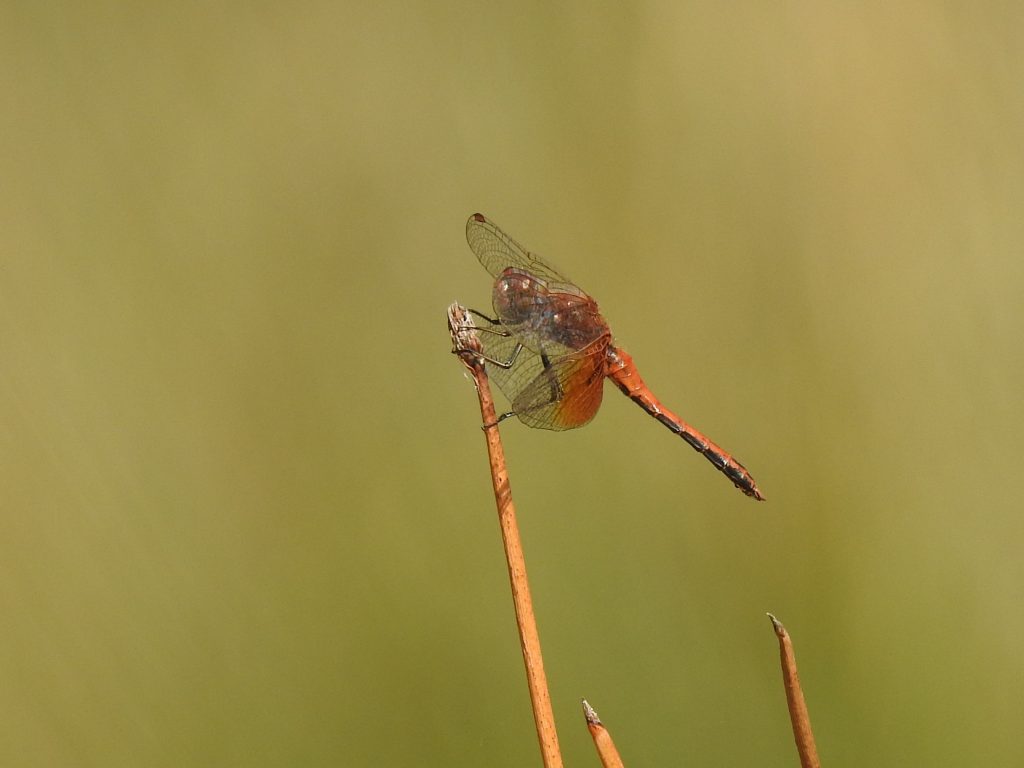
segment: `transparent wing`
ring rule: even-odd
[[[603,396],[604,360],[608,340],[603,338],[583,349],[575,351],[549,343],[539,352],[525,347],[519,350],[510,368],[486,362],[487,374],[509,401],[518,418],[530,427],[554,430],[564,430],[582,426],[591,420],[599,408]],[[503,336],[484,332],[480,336],[486,356],[502,362],[510,361],[516,352],[518,337],[514,335]],[[502,326],[492,326],[499,331]]]
[[[474,213],[467,222],[466,229],[467,241],[471,249],[483,266],[492,276],[497,277],[509,266],[525,270],[532,274],[553,284],[573,285],[571,281],[538,255],[528,251],[482,214]]]
[[[532,427],[559,431],[584,426],[596,415],[602,401],[604,373],[602,356],[575,353],[555,361],[550,367],[544,368],[520,393],[511,406],[522,423]]]

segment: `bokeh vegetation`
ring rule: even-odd
[[[769,499],[757,505],[610,387],[601,414],[587,429],[556,435],[509,424],[505,437],[566,763],[595,764],[578,698],[598,708],[629,765],[794,765],[768,609],[793,633],[820,752],[827,765],[1022,765],[1024,529],[1020,503],[1024,308],[1024,11],[1016,4],[911,2],[663,3],[482,6],[470,3],[6,3],[0,11],[0,425],[3,534],[0,538],[0,762],[10,765],[516,766],[538,764],[473,393],[449,347],[443,313],[453,299],[486,309],[490,284],[462,240],[465,217],[479,209],[591,291],[659,397],[744,461]]]

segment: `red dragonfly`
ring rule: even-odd
[[[484,334],[485,363],[489,374],[512,404],[512,410],[499,417],[498,422],[514,414],[529,427],[557,430],[574,429],[591,421],[601,404],[604,378],[608,376],[625,395],[704,456],[745,494],[761,501],[764,497],[744,465],[660,403],[639,375],[630,355],[612,344],[612,334],[594,299],[536,254],[525,249],[479,212],[469,218],[466,229],[468,245],[487,271],[495,278],[492,299],[496,320],[474,312],[490,324],[478,327]]]

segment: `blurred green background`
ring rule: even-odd
[[[558,265],[598,299],[612,327],[663,401],[742,459],[769,498],[757,505],[613,389],[588,428],[557,435],[509,423],[504,432],[566,764],[597,765],[578,705],[585,695],[609,724],[628,765],[795,765],[769,610],[792,632],[822,757],[828,765],[1024,765],[1024,560],[1020,494],[1024,309],[1024,11],[1018,3],[635,3],[622,6],[446,3],[8,3],[0,8],[0,504],[0,762],[14,766],[539,765],[473,388],[449,350],[444,308],[454,298],[486,310],[490,280],[464,244],[464,219],[478,209]]]

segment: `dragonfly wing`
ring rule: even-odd
[[[580,427],[587,423],[594,417],[602,401],[604,373],[603,356],[588,348],[550,361],[543,354],[536,356],[541,365],[533,365],[525,376],[528,380],[512,401],[513,410],[522,422],[531,427],[558,431]]]
[[[500,333],[478,333],[486,357],[485,366],[489,379],[496,385],[510,402],[514,402],[519,393],[526,388],[530,381],[538,375],[543,366],[542,358],[527,345],[517,350],[523,340],[512,334],[501,324],[489,325]],[[511,366],[495,364],[491,360],[506,363],[512,362]],[[478,319],[477,325],[488,327]]]
[[[494,277],[499,277],[506,268],[513,267],[522,269],[551,283],[573,285],[570,281],[537,254],[528,251],[482,214],[474,213],[467,222],[466,229],[467,241],[471,249],[486,270]]]

